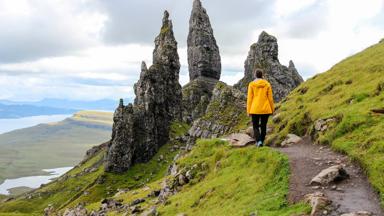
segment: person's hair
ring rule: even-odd
[[[259,68],[256,68],[254,72],[254,73],[257,79],[258,78],[263,78],[263,70]]]

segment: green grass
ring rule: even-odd
[[[176,215],[179,213],[185,213],[188,215],[248,215],[253,212],[259,215],[291,215],[295,213],[304,213],[308,211],[308,207],[302,204],[291,206],[287,204],[286,196],[288,192],[288,188],[289,166],[287,158],[283,155],[269,148],[264,148],[260,149],[251,147],[247,148],[230,148],[227,142],[216,139],[199,141],[190,154],[178,161],[178,165],[182,168],[197,165],[198,169],[194,174],[196,179],[186,186],[178,193],[170,198],[166,205],[160,206],[159,211],[161,215]]]
[[[112,120],[112,113],[89,111],[82,111],[77,113],[72,117],[57,123],[43,124],[27,128],[14,131],[0,135],[0,182],[7,178],[14,178],[27,176],[47,174],[41,170],[44,169],[71,166],[76,165],[83,157],[86,151],[91,147],[106,141],[110,139]]]
[[[309,212],[309,207],[303,204],[299,204],[292,206],[288,205],[286,198],[288,190],[289,165],[285,156],[269,148],[258,149],[253,147],[240,149],[229,147],[228,143],[217,139],[210,140],[199,140],[192,151],[178,160],[177,164],[182,169],[196,165],[198,167],[192,174],[196,177],[175,195],[170,197],[168,202],[164,204],[158,204],[158,209],[161,215],[174,215],[182,212],[191,215],[248,215],[252,212],[256,212],[260,215],[289,215]],[[44,208],[51,204],[61,214],[66,208],[75,206],[79,203],[84,203],[86,208],[91,211],[99,209],[103,198],[112,197],[127,204],[138,198],[145,198],[146,202],[139,204],[143,209],[148,208],[154,205],[157,198],[146,196],[153,191],[160,189],[163,181],[173,177],[167,176],[167,170],[177,152],[172,150],[173,145],[181,145],[176,139],[172,139],[169,143],[163,146],[151,161],[141,164],[136,164],[126,172],[122,174],[105,173],[101,162],[106,150],[101,150],[97,154],[75,168],[59,179],[31,193],[32,197],[28,199],[28,195],[19,197],[14,200],[0,204],[0,215],[38,215],[42,213]],[[171,127],[171,137],[175,138],[184,134],[189,128],[188,124],[174,123]],[[82,171],[93,167],[97,170],[86,174]],[[128,189],[128,191],[115,196],[118,189]],[[122,212],[112,212],[107,215],[122,215]],[[100,177],[104,181],[99,181]]]
[[[370,181],[381,194],[383,204],[384,202],[384,115],[373,115],[370,110],[376,108],[384,108],[384,43],[380,43],[344,60],[333,67],[328,71],[318,75],[307,81],[301,85],[287,97],[286,101],[281,104],[277,112],[281,114],[281,122],[274,124],[274,132],[270,137],[269,142],[274,142],[278,144],[283,140],[286,134],[291,133],[302,135],[310,134],[317,143],[331,145],[333,149],[345,153],[358,162],[366,169]],[[330,125],[327,131],[318,133],[314,133],[313,126],[313,121],[320,119],[329,118],[335,116],[338,120]]]
[[[145,185],[150,185],[164,177],[171,162],[178,151],[170,150],[175,145],[181,145],[175,140],[171,140],[169,143],[163,146],[150,162],[141,164],[137,164],[132,167],[126,172],[122,174],[105,173],[103,161],[105,150],[99,152],[84,163],[76,167],[59,179],[31,193],[33,198],[27,199],[28,195],[21,196],[14,200],[0,205],[0,212],[16,212],[26,214],[41,214],[46,207],[50,204],[58,211],[62,211],[66,208],[75,206],[79,203],[85,203],[89,209],[98,208],[103,198],[111,197],[117,193],[119,189],[128,189],[133,190],[142,188]],[[171,126],[171,137],[174,138],[184,134],[189,129],[188,125],[180,123],[173,123]],[[94,172],[87,173],[82,171],[92,168],[96,168]],[[161,154],[164,159],[159,161]],[[97,181],[102,178],[104,181]]]

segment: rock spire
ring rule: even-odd
[[[303,80],[297,71],[292,61],[289,62],[289,67],[280,64],[278,57],[278,46],[277,39],[273,36],[263,31],[260,35],[257,43],[254,43],[251,47],[244,65],[245,72],[244,73],[244,78],[234,86],[244,92],[247,92],[248,83],[255,79],[253,72],[255,68],[259,68],[263,69],[265,73],[265,77],[271,84],[273,89],[274,97],[274,101],[279,101],[283,99],[288,93],[300,84]]]
[[[187,43],[188,47],[188,53],[189,75],[191,81],[199,77],[206,77],[213,78],[219,80],[221,73],[221,60],[218,47],[215,39],[208,15],[200,0],[194,0],[193,7],[190,18],[189,23],[189,31]]]
[[[181,97],[182,99],[181,87],[178,80],[180,67],[179,58],[177,51],[177,43],[174,37],[172,23],[169,19],[169,14],[166,10],[164,13],[163,22],[160,33],[155,40],[155,48],[153,52],[153,65],[147,69],[145,62],[142,63],[140,77],[139,81],[134,86],[136,96],[134,105],[130,104],[125,107],[122,100],[115,112],[112,139],[106,157],[106,171],[115,172],[124,172],[135,163],[148,161],[155,155],[159,148],[169,140],[169,129],[173,120],[181,120]]]

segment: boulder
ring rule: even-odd
[[[310,216],[321,215],[321,213],[323,209],[331,204],[331,202],[323,193],[319,192],[314,192],[316,193],[305,195],[304,200],[304,201],[310,205],[312,209],[311,212]]]
[[[285,147],[286,146],[297,144],[301,142],[302,142],[303,139],[300,137],[294,134],[288,134],[285,140],[281,143],[281,147]]]
[[[253,144],[255,143],[255,139],[246,134],[239,133],[235,133],[228,136],[227,139],[228,139],[230,144],[234,147],[243,147],[248,145],[249,144]]]
[[[310,184],[313,185],[327,185],[332,182],[339,181],[343,180],[349,177],[349,176],[345,169],[340,165],[335,165],[323,170],[311,180]]]

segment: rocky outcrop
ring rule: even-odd
[[[199,77],[208,77],[213,78],[219,80],[221,73],[221,60],[218,47],[215,40],[209,18],[205,9],[202,5],[200,0],[194,0],[193,7],[189,23],[189,31],[187,43],[188,45],[188,59],[190,80],[193,80]]]
[[[200,0],[195,0],[193,4],[189,25],[189,31],[187,44],[188,46],[188,58],[190,82],[183,89],[183,120],[188,123],[191,123],[202,116],[205,112],[211,98],[213,89],[220,78],[221,72],[221,61],[219,51],[206,10],[202,6]]]
[[[260,35],[257,43],[253,44],[251,47],[244,65],[245,72],[244,73],[244,78],[238,82],[235,86],[235,88],[239,89],[245,93],[246,93],[249,82],[255,79],[253,72],[255,68],[262,68],[265,72],[265,77],[271,84],[273,89],[274,99],[277,102],[281,100],[292,90],[300,84],[303,80],[297,71],[292,61],[289,62],[289,67],[280,64],[278,57],[278,48],[277,39],[273,36],[263,31]]]
[[[189,131],[189,135],[192,137],[211,138],[217,137],[232,132],[236,132],[236,128],[246,122],[245,125],[249,120],[249,119],[245,112],[245,103],[246,99],[245,94],[238,90],[222,82],[218,82],[215,88],[212,93],[212,97],[208,106],[206,112],[202,117],[195,121]]]
[[[110,145],[108,149],[107,158],[105,166],[106,171],[121,172],[125,171],[132,165],[135,148],[134,141],[133,127],[134,121],[133,122],[134,115],[132,103],[127,106],[123,106],[123,101],[121,98],[119,106],[115,111],[113,120],[114,122],[112,132],[112,137]]]
[[[119,106],[115,112],[112,138],[106,158],[106,170],[113,172],[122,172],[128,169],[133,163],[146,162],[150,160],[162,145],[164,145],[169,139],[169,129],[173,120],[181,121],[182,112],[181,105],[181,100],[182,96],[181,87],[178,81],[180,68],[179,57],[177,51],[177,43],[174,37],[172,23],[169,19],[169,13],[165,11],[162,25],[160,33],[155,40],[155,48],[153,52],[153,64],[148,70],[145,63],[143,62],[139,81],[134,86],[136,97],[133,105],[124,106],[123,101],[121,101]]]
[[[218,80],[204,77],[200,77],[193,80],[183,87],[182,94],[183,117],[183,121],[191,124],[195,120],[201,117],[205,112],[212,96],[212,92]]]
[[[182,94],[181,87],[179,83],[179,72],[180,68],[179,57],[177,51],[177,43],[174,37],[172,27],[172,22],[168,19],[169,15],[168,12],[165,12],[161,32],[155,41],[155,49],[153,53],[153,65],[147,70],[143,63],[141,77],[134,87],[136,96],[135,103],[136,108],[134,129],[137,156],[133,159],[137,162],[145,162],[152,158],[159,148],[168,141],[169,127],[173,120],[181,120],[182,112],[181,108]]]

